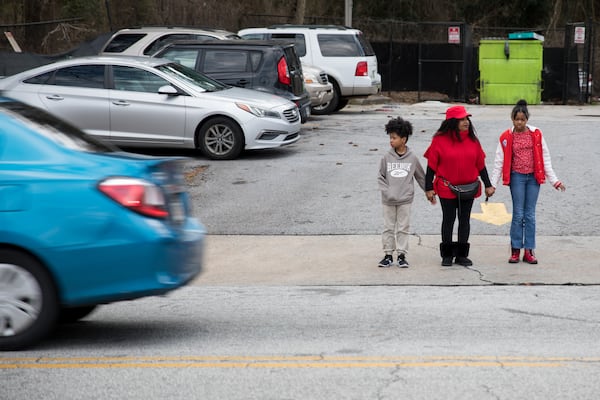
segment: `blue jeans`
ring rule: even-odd
[[[536,205],[539,193],[540,186],[532,174],[522,174],[511,171],[510,188],[513,206],[512,222],[510,230],[511,248],[522,249],[520,248],[533,249],[536,247],[535,239],[536,223]]]

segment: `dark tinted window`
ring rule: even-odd
[[[113,66],[113,73],[114,89],[117,90],[142,92],[157,93],[159,88],[166,85],[169,85],[170,83],[154,73],[137,68],[122,66]]]
[[[144,49],[143,54],[151,56],[164,46],[175,41],[182,40],[196,40],[201,41],[218,40],[212,36],[200,34],[168,34],[161,37],[153,42],[147,47]]]
[[[282,39],[286,40],[295,45],[295,49],[298,57],[302,57],[306,55],[306,49],[305,38],[303,34],[283,33],[273,33],[271,37],[274,39]]]
[[[362,33],[360,33],[356,36],[360,43],[366,56],[375,56],[375,53],[371,46],[369,42],[364,36]]]
[[[332,57],[356,57],[365,55],[359,42],[354,35],[336,34],[318,34],[317,37],[322,55]]]
[[[126,33],[124,34],[120,34],[116,36],[109,42],[103,52],[119,53],[124,51],[147,35],[143,33]]]
[[[55,85],[79,87],[96,88],[104,88],[104,65],[82,65],[76,66],[62,68],[55,72],[54,79],[49,82]]]
[[[50,71],[43,74],[32,77],[26,80],[24,80],[24,83],[33,84],[46,84],[51,77],[53,75],[54,71]]]
[[[208,49],[205,52],[203,67],[201,70],[205,73],[209,74],[219,72],[249,72],[253,70],[251,63],[250,65],[249,51],[234,50]]]

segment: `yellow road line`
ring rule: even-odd
[[[427,368],[464,367],[518,367],[541,368],[563,367],[575,363],[599,363],[600,358],[542,357],[503,357],[485,356],[467,357],[463,356],[449,357],[442,356],[434,357],[399,357],[373,356],[367,357],[345,356],[193,356],[149,356],[146,357],[0,357],[0,369],[72,369],[76,368],[89,369],[138,368],[264,368],[277,369],[300,368]]]

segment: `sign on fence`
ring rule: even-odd
[[[449,27],[448,28],[448,43],[453,44],[460,44],[460,27],[456,26],[451,26]]]
[[[581,26],[577,26],[574,30],[574,43],[577,44],[584,44],[585,42],[585,27]]]

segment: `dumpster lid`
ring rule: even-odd
[[[509,33],[508,38],[511,39],[524,39],[544,41],[544,36],[540,34],[533,32],[515,32],[513,33]]]

